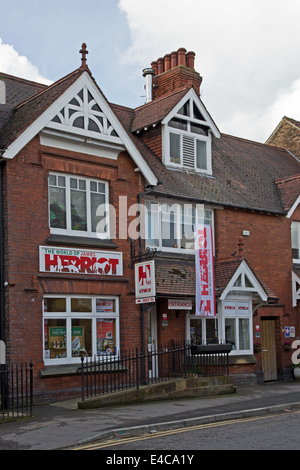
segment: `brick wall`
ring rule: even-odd
[[[267,142],[268,144],[273,145],[287,149],[293,153],[300,160],[300,128],[294,125],[290,122],[284,118],[281,122],[278,127],[270,137]]]
[[[279,298],[280,303],[286,304],[287,308],[291,308],[291,271],[292,265],[290,220],[283,216],[279,216],[232,209],[215,210],[215,230],[216,258],[223,258],[231,257],[231,253],[238,252],[238,240],[242,235],[244,229],[250,232],[250,236],[243,236],[244,247],[243,248],[243,255],[249,264],[251,268],[268,286]]]
[[[140,308],[135,304],[133,271],[129,268],[130,260],[130,245],[127,235],[123,233],[124,239],[117,238],[113,240],[117,245],[116,250],[123,253],[123,278],[112,280],[107,278],[99,280],[93,275],[84,276],[78,275],[78,279],[68,275],[54,276],[39,273],[39,245],[46,245],[50,233],[48,219],[48,178],[49,170],[97,178],[109,181],[110,203],[115,206],[117,218],[117,236],[119,232],[119,215],[126,221],[126,213],[119,214],[119,196],[127,197],[128,208],[137,202],[137,194],[144,190],[143,181],[140,174],[133,172],[136,166],[126,152],[121,152],[116,160],[101,159],[96,157],[40,146],[39,139],[35,137],[13,160],[7,161],[6,170],[5,212],[6,240],[6,250],[5,255],[7,279],[15,285],[7,288],[6,319],[8,360],[21,362],[33,360],[36,371],[43,368],[43,338],[42,301],[44,293],[54,293],[57,288],[59,293],[69,294],[120,295],[120,342],[122,348],[140,346],[141,334]],[[47,389],[55,392],[56,384],[52,378],[38,380],[38,371],[36,385],[44,394]],[[77,379],[67,378],[68,387],[77,387]],[[137,213],[129,217],[128,222],[135,221]],[[62,378],[57,385],[62,388]],[[108,250],[97,246],[97,250]]]

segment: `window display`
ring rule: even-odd
[[[118,298],[71,296],[49,296],[44,298],[44,358],[46,364],[78,362],[82,356],[93,356],[116,355],[119,347],[119,323]]]

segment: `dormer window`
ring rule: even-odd
[[[211,143],[211,138],[212,132],[216,137],[220,136],[219,132],[196,94],[191,90],[185,97],[163,121],[164,127],[164,147],[163,151],[164,157],[164,162],[167,166],[175,168],[184,168],[210,175],[212,174]]]

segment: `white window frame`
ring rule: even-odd
[[[188,130],[186,131],[166,126],[165,127],[164,132],[165,136],[164,140],[165,156],[165,162],[168,167],[180,168],[184,168],[196,171],[203,174],[212,175],[212,168],[211,145],[211,134],[209,131],[208,136],[204,136],[197,134],[195,134]],[[191,137],[194,141],[194,163],[193,167],[184,165],[183,158],[183,136]],[[170,156],[170,134],[176,134],[180,136],[180,164],[171,161]],[[206,143],[206,159],[207,169],[201,169],[197,167],[196,150],[196,144],[197,140],[202,141]]]
[[[183,168],[192,170],[203,174],[212,175],[212,154],[211,150],[212,140],[212,130],[215,135],[219,137],[219,133],[215,129],[211,129],[212,124],[206,115],[205,110],[198,110],[204,115],[204,119],[202,120],[194,118],[192,112],[194,104],[197,106],[195,99],[195,97],[190,95],[189,99],[184,101],[182,100],[177,106],[174,114],[170,115],[162,122],[163,142],[163,159],[166,166],[173,168]],[[194,165],[185,165],[183,161],[183,137],[186,136],[194,140]],[[170,134],[174,133],[180,136],[180,163],[172,162],[170,158]],[[197,168],[196,149],[196,141],[198,140],[206,143],[206,160],[207,168],[203,169]],[[179,129],[174,127],[168,126],[168,123],[175,118],[185,122],[187,126],[186,130]],[[207,136],[192,132],[190,127],[194,124],[200,125],[207,128]],[[185,115],[178,112],[188,102],[189,115]]]
[[[191,341],[190,322],[190,321],[194,319],[197,320],[202,321],[202,345],[206,345],[207,343],[206,330],[207,332],[206,325],[206,321],[215,321],[217,324],[217,338],[219,338],[219,314],[214,317],[205,317],[193,314],[194,313],[187,313],[186,318],[186,339],[189,343]]]
[[[145,236],[146,246],[150,248],[155,248],[160,251],[173,252],[178,252],[190,254],[194,254],[194,241],[191,237],[190,241],[192,245],[192,248],[182,248],[180,243],[182,236],[182,217],[185,205],[180,203],[160,200],[160,201],[148,199],[145,202],[145,208],[146,212],[145,217]],[[162,214],[164,206],[169,206],[169,208],[174,208],[175,218],[175,232],[177,239],[177,246],[171,247],[164,246],[162,242],[161,224],[162,220]],[[152,238],[157,240],[156,244],[148,240],[148,231],[149,227],[148,212],[148,205],[156,205],[158,209],[156,213],[156,235]],[[186,210],[192,207],[194,207],[196,211],[195,224],[200,223],[203,219],[199,217],[199,211],[206,210],[210,211],[211,215],[211,223],[213,230],[213,239],[214,237],[214,210],[211,208],[202,204],[186,204]]]
[[[109,202],[109,187],[108,182],[94,178],[89,178],[78,175],[68,174],[50,171],[48,177],[48,216],[50,232],[52,234],[58,234],[63,235],[94,238],[99,235],[102,239],[110,239],[110,225]],[[49,177],[52,175],[57,177],[61,176],[65,178],[66,185],[65,187],[66,209],[66,229],[62,228],[50,227],[50,190]],[[71,191],[70,182],[71,178],[79,180],[84,180],[86,184],[86,203],[87,225],[87,231],[77,230],[73,230],[71,227]],[[106,214],[105,221],[100,224],[106,228],[105,232],[98,233],[97,231],[92,232],[91,209],[90,196],[92,192],[90,188],[92,182],[104,184],[105,188],[105,212]]]
[[[91,320],[92,324],[92,357],[97,357],[97,319],[114,319],[116,322],[116,339],[115,337],[116,350],[115,355],[109,356],[112,358],[117,356],[120,349],[120,340],[119,307],[119,298],[116,296],[107,296],[99,295],[95,296],[87,295],[66,295],[53,294],[49,295],[45,295],[43,301],[43,315],[42,330],[43,338],[43,356],[45,365],[76,364],[81,362],[81,357],[72,357],[71,338],[71,330],[72,320],[77,319],[84,319]],[[47,359],[45,357],[44,324],[44,320],[50,320],[52,319],[66,321],[66,329],[67,343],[66,347],[67,353],[67,357]],[[66,312],[45,312],[44,300],[51,298],[59,298],[66,299]],[[92,312],[88,313],[82,312],[71,312],[71,299],[75,298],[86,299],[91,299],[92,303]],[[96,312],[96,299],[107,300],[115,300],[115,312]],[[103,355],[104,360],[107,356]],[[102,356],[98,356],[100,359]]]
[[[300,222],[294,221],[292,221],[291,226],[291,248],[294,249],[298,249],[299,255],[299,257],[297,258],[293,258],[293,263],[300,264]]]
[[[252,298],[251,296],[248,296],[231,296],[222,301],[219,301],[218,307],[219,317],[219,332],[221,343],[226,343],[225,320],[227,319],[231,319],[235,320],[235,348],[231,351],[230,355],[244,355],[253,354],[253,331]],[[239,319],[247,319],[249,323],[249,349],[241,349],[239,346]],[[248,304],[248,312],[243,314],[238,312],[238,305]],[[230,304],[236,307],[229,312],[225,310],[225,306]]]

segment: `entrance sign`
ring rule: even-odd
[[[215,286],[214,271],[212,227],[206,224],[201,224],[195,226],[195,257],[196,279],[196,315],[203,316],[216,316],[215,301]]]
[[[155,264],[154,260],[150,260],[152,261],[148,261],[135,264],[135,285],[136,299],[136,303],[142,303],[153,302],[152,298],[154,298],[155,294]],[[152,300],[144,300],[147,298]],[[139,299],[144,299],[143,302]]]
[[[184,300],[168,299],[168,309],[183,310],[192,310],[192,301],[188,300]]]
[[[50,247],[40,246],[40,272],[50,272],[80,274],[93,274],[104,276],[115,275],[119,276],[123,275],[122,257],[122,253],[118,252],[113,252],[85,250],[66,248]]]

